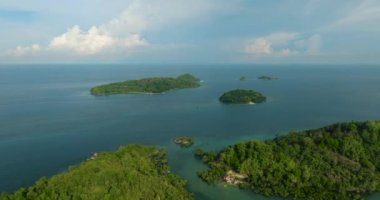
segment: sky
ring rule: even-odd
[[[10,1],[0,0],[0,63],[206,63],[281,63],[364,64],[380,64],[380,0],[375,0],[215,0],[68,0],[62,1],[40,0],[14,0]]]

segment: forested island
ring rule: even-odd
[[[68,171],[50,178],[42,178],[29,188],[22,188],[11,194],[3,193],[0,197],[1,200],[24,200],[47,199],[80,199],[85,200],[104,199],[121,200],[128,199],[132,200],[136,199],[155,199],[188,200],[193,199],[192,195],[185,190],[185,181],[181,179],[177,176],[169,172],[169,168],[165,156],[164,150],[140,145],[128,145],[120,148],[115,152],[96,153],[89,160],[84,162],[77,166],[70,167]]]
[[[256,91],[252,90],[247,90],[237,89],[235,90],[229,91],[223,94],[219,99],[220,102],[228,104],[246,104],[261,103],[265,101],[266,101],[266,97],[262,94]]]
[[[273,77],[267,76],[263,75],[265,76],[261,76],[257,78],[260,80],[277,80],[278,78],[277,77]]]
[[[212,152],[205,153],[199,149],[194,153],[209,166],[209,170],[197,173],[200,177],[209,184],[223,181],[249,188],[261,194],[302,199],[362,199],[366,194],[380,190],[380,121],[370,121],[368,122],[359,122],[339,123],[322,128],[298,132],[291,132],[284,136],[279,136],[274,139],[265,141],[253,141],[245,142],[228,147],[218,153]]]
[[[184,74],[175,78],[167,77],[158,77],[146,78],[138,80],[132,80],[107,84],[94,87],[90,90],[92,95],[102,95],[123,94],[136,93],[155,94],[159,94],[171,90],[178,89],[195,88],[200,86],[200,79],[190,74]]]

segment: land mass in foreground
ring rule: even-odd
[[[159,94],[171,90],[178,89],[195,88],[200,86],[200,79],[190,74],[184,74],[175,78],[169,77],[158,77],[146,78],[138,80],[130,80],[121,82],[117,82],[98,86],[91,88],[91,95],[106,95],[121,94],[138,93],[142,93]]]
[[[265,101],[266,99],[266,97],[262,94],[259,92],[253,90],[249,90],[238,89],[230,91],[224,93],[219,99],[220,102],[228,104],[244,104],[257,103],[261,103]]]
[[[195,150],[196,156],[202,159],[209,167],[208,171],[198,172],[199,177],[210,184],[223,181],[230,184],[248,187],[261,194],[300,199],[362,199],[366,194],[380,190],[380,121],[369,121],[367,122],[359,122],[339,123],[319,129],[290,133],[271,140],[261,141],[251,141],[229,146],[219,152],[204,152],[200,149]],[[127,145],[114,152],[96,153],[88,160],[77,166],[70,167],[68,171],[50,178],[42,178],[29,188],[22,188],[11,194],[4,193],[0,194],[0,200],[69,199],[168,199],[178,200],[193,199],[192,195],[185,190],[185,181],[170,173],[164,151],[160,149],[138,145]]]
[[[120,148],[115,152],[110,152],[95,154],[88,160],[77,166],[70,167],[68,171],[50,178],[42,178],[29,188],[22,188],[11,194],[3,193],[0,197],[1,200],[24,200],[47,199],[81,199],[85,200],[102,199],[122,200],[127,199],[135,200],[140,199],[155,199],[188,200],[193,199],[192,195],[185,190],[185,181],[181,179],[177,176],[169,172],[169,168],[165,156],[165,152],[161,149],[139,145],[128,145]]]
[[[299,132],[292,132],[284,136],[278,137],[272,140],[262,141],[250,141],[230,146],[217,153],[213,152],[204,153],[200,148],[195,151],[196,155],[209,165],[209,170],[197,173],[207,183],[225,182],[251,188],[256,192],[266,195],[274,195],[284,197],[290,197],[298,199],[361,199],[370,192],[380,191],[380,120],[371,122],[361,122],[339,123],[322,128]]]

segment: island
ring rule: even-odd
[[[200,79],[190,74],[184,74],[175,78],[167,77],[160,77],[146,78],[138,80],[132,80],[107,84],[94,87],[91,90],[91,94],[98,96],[103,95],[124,94],[128,94],[132,93],[139,94],[160,94],[167,91],[177,89],[195,88],[200,86]]]
[[[185,190],[185,181],[181,179],[176,175],[170,173],[164,150],[153,147],[138,145],[128,145],[119,148],[116,152],[104,152],[95,154],[89,159],[79,165],[70,167],[67,172],[48,178],[41,178],[33,185],[28,188],[22,188],[10,194],[4,193],[0,196],[0,200],[24,200],[47,199],[80,199],[84,200],[105,199],[119,200],[126,199],[134,200],[145,199],[153,199],[188,200],[193,199],[193,195]]]
[[[239,80],[242,81],[248,80],[247,79],[247,77],[245,76],[241,76]]]
[[[266,195],[280,196],[285,198],[333,200],[338,199],[363,199],[368,193],[380,191],[380,121],[369,121],[365,122],[355,122],[339,123],[316,129],[290,133],[265,141],[254,140],[229,146],[218,152],[213,151],[207,152],[197,149],[194,154],[209,166],[208,170],[199,172],[198,176],[207,183],[211,184],[224,181],[225,184],[236,185],[245,188],[250,188],[256,192]]]
[[[277,80],[278,78],[277,77],[273,77],[267,76],[263,75],[265,76],[261,76],[257,78],[260,80]]]
[[[192,146],[194,143],[192,138],[190,137],[184,136],[182,137],[178,137],[174,139],[174,143],[182,147],[186,147],[185,148]]]
[[[235,90],[229,91],[224,93],[219,99],[220,102],[228,104],[252,104],[261,103],[265,101],[266,101],[266,97],[262,94],[259,92],[253,90],[249,90],[237,89]]]

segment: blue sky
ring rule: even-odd
[[[0,59],[1,63],[60,63],[91,62],[128,63],[333,63],[353,63],[380,64],[380,0],[338,0],[334,1],[322,0],[198,0],[82,0],[51,1],[47,0],[13,0],[6,2],[0,2]]]

